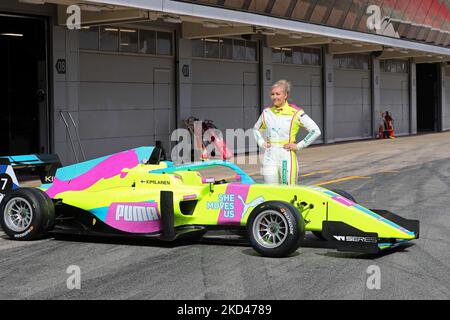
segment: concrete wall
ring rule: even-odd
[[[410,83],[409,87],[410,116],[410,134],[413,135],[417,134],[417,85],[416,64],[410,60],[409,69],[409,79],[410,79],[409,83]]]
[[[259,116],[261,108],[269,102],[268,90],[274,81],[285,78],[293,82],[291,102],[300,105],[318,123],[329,142],[372,137],[371,122],[375,124],[379,122],[377,111],[390,110],[393,114],[397,134],[415,133],[415,69],[411,67],[411,75],[379,72],[378,96],[374,99],[370,93],[371,71],[334,68],[332,55],[325,54],[326,81],[322,80],[323,68],[291,65],[273,64],[271,48],[262,47],[261,63],[192,58],[191,40],[178,39],[178,83],[175,77],[175,58],[79,51],[78,33],[55,25],[56,5],[25,5],[13,0],[5,0],[0,2],[0,11],[11,13],[43,15],[49,17],[50,35],[50,92],[53,139],[53,151],[59,154],[64,164],[73,163],[76,155],[81,160],[81,151],[75,139],[78,133],[87,158],[91,158],[140,145],[153,144],[155,140],[162,140],[169,150],[169,134],[177,127],[184,127],[181,120],[191,115],[204,119],[212,119],[219,129],[251,128]],[[450,69],[442,67],[446,70],[443,80],[443,130],[450,130]],[[55,67],[57,59],[66,59],[67,74],[57,74]],[[62,111],[70,125],[69,111],[78,129],[71,125],[68,133],[61,116]],[[189,74],[185,77],[180,70],[185,65],[189,67]],[[372,111],[371,98],[379,108]],[[69,131],[74,142],[74,151],[69,138]],[[305,135],[303,131],[297,139],[301,139]],[[410,81],[413,89],[407,88]],[[326,83],[326,91],[321,87]]]
[[[192,82],[191,105],[192,115],[202,119],[212,119],[219,129],[234,128],[242,128],[246,129],[252,127],[256,121],[259,114],[258,71],[258,65],[255,63],[242,63],[234,62],[193,59],[192,64],[193,77]]]
[[[259,87],[258,64],[249,62],[241,62],[208,60],[194,58],[192,62],[191,107],[191,115],[201,119],[205,119],[212,120],[217,127],[225,135],[225,129],[236,129],[241,128],[245,130],[252,128],[259,115]],[[249,150],[241,148],[235,148],[235,152],[241,153]],[[249,151],[255,151],[254,148]]]
[[[158,57],[112,53],[78,51],[78,32],[54,26],[54,61],[65,58],[67,62],[67,75],[55,74],[54,80],[55,96],[54,124],[55,128],[55,151],[60,154],[64,163],[70,163],[76,161],[70,137],[72,139],[78,159],[83,159],[77,140],[77,131],[69,119],[71,114],[75,122],[83,149],[87,159],[143,145],[153,145],[156,140],[161,140],[166,150],[170,150],[170,134],[175,128],[175,96],[174,59],[170,57]],[[70,135],[61,115],[61,110],[69,125]]]
[[[373,135],[370,131],[371,125],[371,108],[370,85],[370,72],[365,70],[340,69],[336,68],[334,71],[334,136],[336,141],[349,140],[353,139],[368,138]]]
[[[380,81],[381,90],[380,95],[380,106],[381,112],[390,111],[394,120],[394,128],[396,135],[408,135],[410,130],[409,107],[409,91],[408,86],[409,82],[407,73],[395,73],[381,72]],[[375,115],[380,119],[379,122],[381,122],[381,115]]]
[[[75,31],[70,31],[63,27],[53,26],[53,37],[52,41],[53,45],[52,61],[48,62],[54,67],[59,59],[66,59],[66,74],[59,74],[53,67],[53,110],[52,114],[53,120],[53,142],[54,146],[53,151],[58,154],[63,164],[70,164],[81,158],[81,151],[77,143],[74,141],[74,148],[70,142],[69,133],[66,129],[61,113],[63,114],[68,124],[72,124],[68,113],[72,115],[74,122],[78,127],[79,83],[79,78],[78,33]],[[70,134],[74,140],[77,133],[72,125]]]
[[[139,145],[152,145],[157,140],[161,140],[167,150],[171,147],[169,141],[171,132],[175,129],[175,106],[174,65],[173,58],[168,58],[80,52],[79,124],[80,137],[86,152],[90,157],[122,150]],[[97,146],[102,145],[101,152]]]
[[[324,101],[323,105],[324,117],[324,126],[321,139],[322,138],[325,143],[335,143],[334,126],[335,125],[334,118],[335,109],[334,100],[334,60],[332,55],[322,50],[323,52],[322,60],[323,66],[322,65],[324,78],[323,81],[323,97]]]

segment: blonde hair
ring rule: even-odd
[[[272,89],[276,87],[283,87],[284,91],[288,94],[290,93],[291,87],[291,83],[289,81],[285,80],[280,80],[278,81],[272,85]]]

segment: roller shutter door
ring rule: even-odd
[[[445,103],[443,106],[443,130],[450,130],[450,67],[446,67],[445,70],[445,79],[444,77],[445,85]]]
[[[94,157],[115,152],[142,145],[154,145],[156,140],[162,141],[165,148],[170,152],[170,134],[175,128],[175,96],[174,61],[173,57],[158,57],[131,55],[106,54],[99,52],[80,52],[79,118],[79,129],[81,142],[88,158]]]
[[[191,105],[192,115],[200,119],[204,119],[213,120],[214,124],[221,130],[225,136],[225,129],[247,129],[252,128],[259,115],[259,95],[258,72],[258,64],[254,62],[217,61],[213,60],[193,59],[192,66],[192,101]],[[255,151],[243,148],[234,150],[239,153],[247,151]]]
[[[409,135],[409,94],[408,85],[409,81],[407,73],[397,73],[381,72],[380,83],[380,95],[381,97],[380,102],[381,112],[389,111],[391,113],[394,120],[394,129],[396,135]],[[381,119],[381,115],[376,115],[379,119]],[[379,120],[380,124],[381,120]]]
[[[370,130],[371,126],[370,77],[370,72],[367,70],[341,69],[337,68],[334,71],[334,81],[335,85],[334,92],[334,112],[335,140],[339,141],[366,138],[370,138],[371,134]]]
[[[275,64],[273,68],[274,80],[284,79],[289,80],[292,84],[291,92],[289,101],[294,104],[302,108],[316,123],[323,132],[323,114],[322,91],[321,67],[315,66],[307,66],[291,65]],[[300,130],[296,140],[297,142],[304,138],[307,134],[306,130]],[[323,137],[322,135],[316,143],[321,142]]]

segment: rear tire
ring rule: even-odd
[[[304,239],[305,233],[305,226],[303,218],[297,209],[289,203],[278,201],[268,201],[256,207],[250,214],[247,224],[247,232],[254,250],[263,256],[268,257],[274,257],[278,258],[288,256],[298,249],[300,242]]]
[[[5,233],[12,239],[17,240],[35,240],[44,237],[48,231],[52,229],[54,224],[55,211],[53,203],[47,194],[39,189],[35,188],[19,188],[6,195],[0,205],[0,224]]]

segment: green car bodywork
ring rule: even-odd
[[[44,184],[40,187],[52,200],[55,205],[56,221],[68,211],[73,213],[74,207],[78,214],[70,216],[82,217],[83,229],[96,233],[112,233],[150,237],[158,237],[164,240],[173,240],[180,234],[190,230],[196,230],[245,228],[249,218],[254,210],[272,201],[289,204],[304,223],[304,231],[314,231],[333,243],[338,250],[342,250],[374,253],[419,237],[419,221],[407,220],[387,211],[370,210],[336,192],[315,186],[294,186],[270,185],[257,183],[237,166],[229,162],[211,161],[176,166],[169,161],[157,161],[151,164],[149,160],[156,150],[152,147],[141,147],[101,158],[58,169],[52,183]],[[231,169],[234,175],[227,180],[219,180],[203,176],[199,171],[222,167]],[[170,194],[170,201],[163,197],[163,193]],[[54,230],[58,229],[57,221]]]

